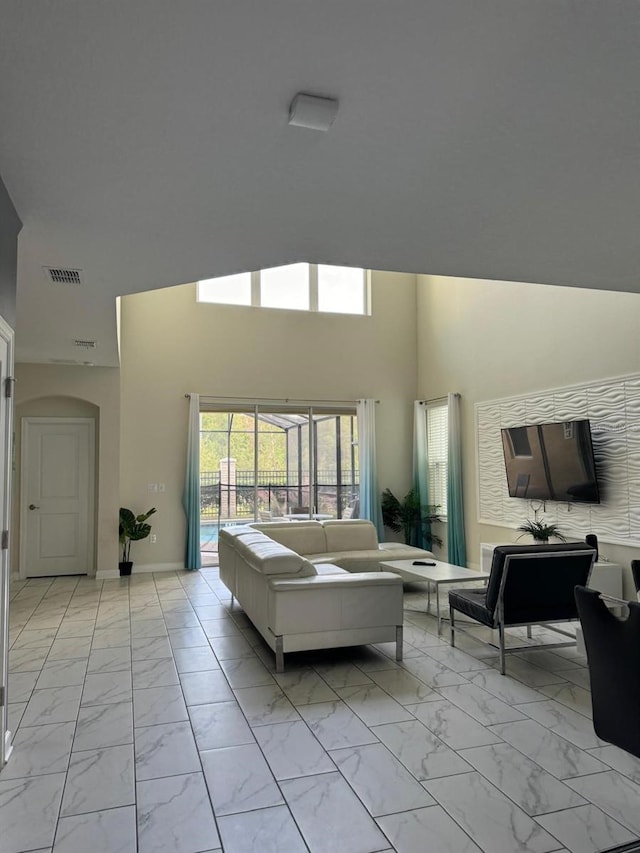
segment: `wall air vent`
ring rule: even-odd
[[[91,340],[87,340],[75,339],[74,342],[74,346],[87,349],[95,349],[97,345],[96,341]]]
[[[54,284],[69,285],[79,285],[83,283],[83,269],[76,269],[55,267],[43,266],[43,270],[48,281]]]

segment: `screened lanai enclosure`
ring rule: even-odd
[[[200,412],[200,465],[201,525],[200,546],[202,552],[216,552],[219,528],[260,520],[276,520],[296,522],[300,520],[357,517],[359,499],[357,415],[354,408],[298,407],[275,408],[263,405],[253,405]]]

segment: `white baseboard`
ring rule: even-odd
[[[136,574],[156,572],[180,571],[184,570],[184,564],[175,562],[177,563],[163,563],[141,564],[134,563],[132,571],[132,575]],[[118,578],[120,577],[118,568],[110,570],[99,570],[96,575],[97,580]]]

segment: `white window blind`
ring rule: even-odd
[[[429,504],[438,505],[437,514],[446,519],[447,514],[447,485],[448,463],[448,402],[444,400],[440,402],[428,403],[427,408],[427,440],[428,474]]]

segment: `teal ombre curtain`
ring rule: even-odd
[[[372,521],[377,530],[379,541],[383,539],[383,529],[380,495],[377,478],[375,428],[375,411],[376,401],[372,399],[361,399],[357,405],[358,428],[359,469],[360,473],[360,517]]]
[[[182,501],[187,521],[186,537],[185,570],[197,570],[201,568],[200,540],[200,410],[198,394],[190,394],[189,416],[185,483]]]
[[[426,416],[426,403],[422,401],[414,401],[413,459],[412,470],[412,486],[419,496],[423,518],[428,514],[427,508],[429,504],[428,477],[427,421]],[[416,525],[413,534],[411,544],[426,549],[430,548],[425,539],[425,533],[429,531],[422,525]]]
[[[448,455],[447,478],[447,559],[449,563],[466,567],[466,550],[464,524],[462,471],[462,460],[460,395],[456,393],[448,393]]]

